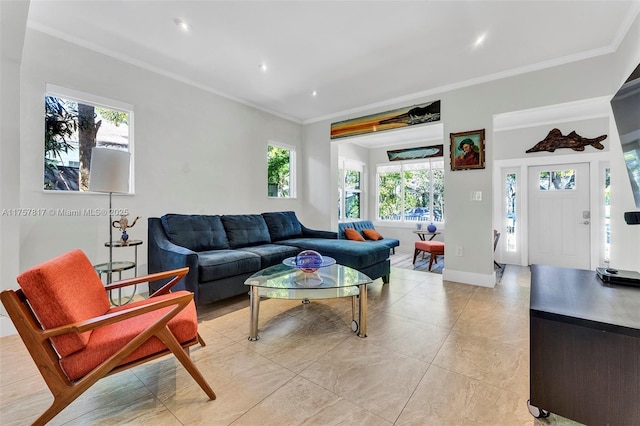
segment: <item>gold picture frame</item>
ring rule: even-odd
[[[450,134],[451,145],[450,149],[451,163],[451,170],[485,169],[485,129],[454,133]]]

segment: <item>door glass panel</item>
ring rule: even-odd
[[[507,220],[506,233],[506,250],[512,252],[516,251],[516,222],[517,224],[516,215],[516,191],[517,177],[515,173],[508,173],[506,176],[506,212],[505,212]]]
[[[549,191],[570,190],[575,189],[575,170],[565,170],[563,171],[548,171],[540,172],[539,177],[539,189],[544,191],[549,190]]]
[[[610,169],[606,167],[605,172],[605,187],[604,189],[605,193],[604,202],[605,214],[604,218],[605,246],[604,259],[607,263],[610,259],[610,189]]]

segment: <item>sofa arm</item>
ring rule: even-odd
[[[303,237],[316,238],[337,239],[337,232],[310,229],[301,224],[302,232]]]
[[[191,250],[173,243],[169,240],[162,226],[160,219],[151,217],[148,221],[148,272],[152,273],[188,267],[190,273],[173,287],[173,291],[183,290],[187,290],[194,293],[194,298],[197,304],[199,294],[198,277],[198,257],[197,253]],[[150,292],[155,291],[167,282],[167,280],[160,280],[149,283]]]

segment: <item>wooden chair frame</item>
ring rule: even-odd
[[[156,302],[151,301],[145,305],[133,307],[86,320],[46,330],[43,330],[32,310],[22,290],[7,290],[0,292],[0,298],[42,376],[54,397],[53,404],[32,424],[37,425],[44,425],[99,380],[103,378],[168,354],[172,352],[212,401],[217,397],[188,355],[189,347],[197,344],[206,345],[199,334],[192,340],[181,344],[167,326],[168,322],[187,306],[193,298],[193,294],[184,294]],[[168,307],[174,307],[153,324],[82,378],[74,381],[69,380],[60,366],[59,357],[50,341],[52,337],[71,332],[81,333]],[[108,291],[132,285],[173,277],[170,281],[157,291],[150,295],[149,299],[169,293],[171,288],[188,273],[189,268],[182,268],[114,282],[104,288]],[[166,345],[168,349],[120,366],[125,358],[154,335]]]

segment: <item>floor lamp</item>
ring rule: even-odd
[[[126,151],[103,148],[93,148],[92,153],[90,169],[89,190],[93,192],[109,193],[109,221],[108,225],[109,229],[109,267],[111,268],[113,263],[112,212],[112,193],[129,193],[130,159],[130,153]]]

